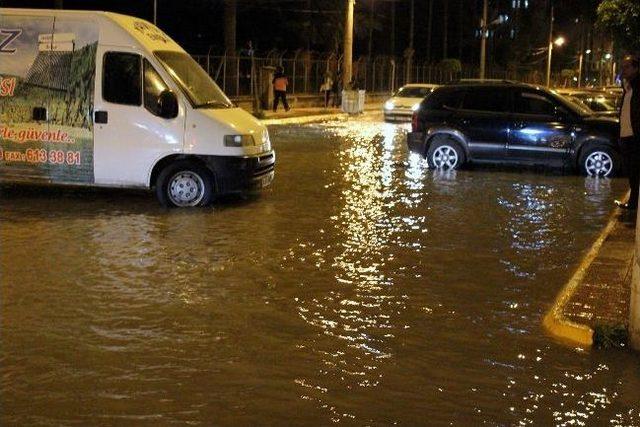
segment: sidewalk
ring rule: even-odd
[[[323,120],[332,120],[350,117],[339,108],[308,107],[292,108],[287,112],[281,106],[276,113],[270,110],[263,110],[261,120],[264,125],[304,123]],[[365,103],[364,113],[373,113],[377,111],[382,111],[382,103],[378,102]]]
[[[622,347],[626,345],[630,298],[631,275],[635,245],[635,237],[636,217],[635,212],[629,212],[616,209],[612,214],[607,225],[593,245],[572,277],[557,297],[555,303],[544,317],[543,324],[552,335],[583,347]]]

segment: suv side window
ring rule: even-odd
[[[554,116],[556,113],[556,103],[550,99],[543,95],[535,92],[523,91],[516,95],[515,112],[521,114],[537,115]]]
[[[471,110],[489,112],[508,112],[510,109],[510,91],[508,88],[494,87],[475,87],[468,90],[464,98],[462,108],[466,110]]]
[[[464,91],[456,89],[457,90],[447,90],[449,89],[440,90],[436,90],[429,95],[423,103],[424,109],[431,110],[458,109],[460,108],[464,95]]]
[[[159,74],[145,58],[144,63],[144,105],[146,109],[156,116],[160,116],[160,109],[158,104],[158,100],[162,92],[169,89],[165,82]]]
[[[108,52],[104,54],[103,63],[103,72],[102,91],[103,99],[108,102],[119,104],[140,106],[142,102],[141,79],[141,57],[136,54],[120,52]]]

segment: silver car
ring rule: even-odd
[[[410,122],[413,113],[418,107],[421,101],[434,89],[439,85],[433,84],[407,84],[394,93],[393,96],[386,101],[383,106],[384,117],[385,121],[397,121]]]

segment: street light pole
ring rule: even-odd
[[[554,7],[552,3],[551,5],[550,19],[549,30],[548,53],[547,63],[546,84],[547,87],[550,87],[551,63],[553,46],[553,31],[554,11]]]
[[[480,62],[480,80],[485,79],[486,53],[486,43],[487,33],[488,23],[487,25],[488,17],[488,0],[484,0],[483,7],[483,14],[480,27],[481,37]]]
[[[583,59],[583,50],[581,49],[579,57],[579,61],[578,78],[578,82],[577,87],[580,88],[581,86],[582,79]]]
[[[353,33],[353,16],[355,0],[346,0],[346,13],[344,37],[343,75],[343,87],[347,88],[352,78],[352,55]]]
[[[153,21],[154,25],[157,25],[157,0],[154,0],[153,9]]]

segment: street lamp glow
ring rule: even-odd
[[[555,41],[554,39],[554,44],[559,47],[563,45],[566,41],[564,37],[558,37]]]
[[[606,53],[604,57],[608,60],[611,59],[612,55],[610,53]]]
[[[591,49],[588,49],[584,52],[587,54],[591,54],[592,50],[591,52]]]

